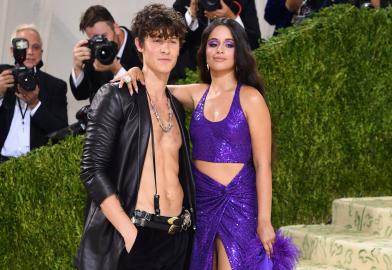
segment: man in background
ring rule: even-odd
[[[89,7],[84,13],[81,18],[79,27],[81,32],[85,33],[90,40],[84,39],[77,42],[73,50],[73,61],[74,65],[70,77],[70,84],[73,95],[78,100],[92,99],[99,88],[104,84],[108,82],[116,76],[121,76],[130,68],[136,66],[142,67],[141,62],[138,57],[134,43],[134,39],[128,29],[117,24],[111,14],[105,7],[99,5],[95,5]],[[104,63],[100,57],[96,57],[95,52],[100,50],[98,47],[102,45],[104,41],[100,38],[107,38],[105,45],[108,50],[102,52],[101,56],[106,57]],[[112,58],[110,54],[115,54]],[[98,36],[94,41],[91,40]]]
[[[254,0],[223,0],[217,1],[195,0],[176,0],[173,5],[173,8],[182,14],[186,22],[188,28],[188,32],[176,66],[171,75],[169,83],[173,83],[176,79],[185,77],[185,68],[196,69],[196,59],[197,51],[199,47],[202,33],[211,21],[217,18],[224,17],[230,18],[235,20],[245,29],[252,50],[258,48],[261,37],[261,35],[255,2]]]
[[[27,69],[35,69],[36,84],[34,84],[34,88],[29,90],[23,88],[20,84],[16,84],[14,75],[12,73],[12,66],[0,64],[0,162],[8,159],[11,157],[18,157],[34,149],[47,143],[47,134],[65,127],[68,125],[67,112],[67,101],[66,97],[67,87],[65,82],[46,73],[40,70],[43,64],[42,59],[42,40],[38,31],[34,25],[25,24],[17,27],[11,38],[23,38],[28,41],[28,46],[23,64]]]

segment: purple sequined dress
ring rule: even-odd
[[[226,187],[200,171],[193,165],[193,170],[196,187],[196,206],[197,225],[190,270],[212,270],[214,240],[218,237],[223,242],[232,270],[265,270],[278,269],[273,266],[274,258],[270,259],[265,253],[256,231],[257,227],[257,200],[255,171],[252,161],[251,139],[248,124],[240,104],[240,86],[238,82],[230,110],[226,118],[217,122],[212,122],[204,117],[204,105],[209,89],[207,89],[193,113],[190,124],[190,133],[193,146],[193,159],[219,163],[244,163],[242,168]],[[287,240],[278,233],[277,242],[283,242]],[[293,269],[291,266],[278,268],[286,270]],[[294,265],[295,257],[290,263]],[[292,252],[296,251],[294,246]]]

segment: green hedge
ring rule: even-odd
[[[273,221],[276,226],[297,223],[317,223],[330,221],[331,201],[338,197],[392,195],[392,10],[360,10],[350,5],[339,5],[326,9],[295,27],[284,29],[281,34],[264,43],[255,52],[259,71],[263,76],[266,86],[266,97],[270,108],[273,125],[274,140],[273,189]],[[197,75],[190,71],[188,78],[180,83],[191,83],[197,81]]]
[[[265,79],[274,129],[274,137],[277,148],[277,157],[274,166],[274,221],[279,224],[327,222],[330,217],[331,202],[334,198],[353,196],[365,196],[392,195],[392,10],[360,10],[352,6],[338,6],[323,11],[315,18],[304,22],[300,27],[288,29],[280,36],[264,44],[256,52],[258,67]]]
[[[260,72],[264,75],[267,88],[267,96],[274,127],[275,158],[273,168],[274,174],[273,221],[276,226],[297,223],[314,223],[325,222],[329,220],[332,200],[339,197],[391,195],[392,185],[392,27],[392,10],[359,10],[350,6],[337,6],[323,11],[318,15],[298,26],[284,30],[282,34],[265,43],[255,52]],[[79,179],[79,165],[83,137],[68,138],[60,144],[39,149],[22,158],[0,164],[0,269],[71,269],[73,258],[82,230],[85,191]],[[197,78],[194,73],[190,73],[186,82],[195,82]]]
[[[83,223],[83,212],[85,201],[85,191],[79,178],[79,172],[83,137],[75,137],[66,140],[60,144],[49,147],[40,148],[21,158],[8,161],[0,165],[0,269],[71,269],[74,255],[82,233]]]

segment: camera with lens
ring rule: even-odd
[[[27,50],[29,46],[28,40],[21,38],[13,38],[12,41],[12,46],[13,54],[15,61],[15,67],[13,67],[12,72],[15,81],[15,85],[19,85],[22,88],[27,91],[34,91],[38,83],[37,75],[37,71],[36,67],[30,68],[26,67],[23,63],[26,58]]]
[[[220,3],[220,0],[200,0],[200,2],[203,7],[206,11],[214,11],[218,9],[221,9],[222,7]],[[240,11],[240,5],[238,2],[231,0],[224,0],[225,4],[236,14]]]
[[[47,135],[48,138],[52,140],[52,142],[56,143],[61,140],[71,135],[77,135],[85,133],[87,126],[88,119],[87,116],[90,105],[86,105],[77,111],[75,116],[77,120],[78,121],[74,123],[65,128],[62,129],[51,133]]]
[[[89,39],[88,42],[87,47],[91,49],[91,59],[90,57],[91,64],[96,59],[101,63],[104,65],[108,65],[112,63],[116,56],[118,51],[118,47],[116,43],[112,41],[110,41],[105,37],[101,35],[96,35]]]
[[[202,0],[200,1],[202,5],[206,11],[213,11],[221,8],[220,1],[221,0]]]

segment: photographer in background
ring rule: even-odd
[[[141,63],[138,57],[134,43],[134,39],[128,29],[117,24],[110,13],[105,7],[99,5],[95,5],[89,7],[82,16],[79,27],[80,31],[84,32],[88,36],[89,40],[83,39],[76,43],[73,50],[73,61],[74,65],[70,77],[70,84],[73,95],[78,100],[92,99],[99,88],[104,84],[108,82],[116,76],[120,76],[126,73],[129,68],[136,66],[141,67]]]
[[[224,17],[230,18],[235,20],[245,29],[252,50],[258,48],[261,35],[255,2],[254,0],[176,0],[173,5],[173,8],[181,13],[184,17],[188,28],[188,32],[178,60],[175,68],[171,75],[171,83],[175,79],[184,77],[185,76],[184,72],[185,68],[196,69],[196,56],[201,40],[201,35],[203,31],[211,21],[217,18]]]
[[[392,0],[371,0],[371,3],[372,7],[377,8],[386,8],[392,5]]]
[[[303,0],[267,0],[264,16],[265,20],[271,25],[275,25],[275,30],[279,29],[279,28],[283,28],[288,27],[292,25],[292,19],[294,15],[298,12],[302,5]],[[277,34],[276,30],[274,34]]]
[[[68,125],[67,114],[67,104],[66,95],[67,87],[65,82],[46,73],[38,69],[42,66],[42,41],[39,33],[34,25],[20,25],[16,29],[11,38],[22,38],[26,47],[22,50],[18,48],[11,47],[12,53],[19,53],[18,50],[22,51],[23,55],[21,65],[23,69],[29,70],[33,80],[31,80],[31,87],[22,88],[23,82],[15,83],[15,67],[8,65],[0,65],[0,150],[1,148],[0,162],[7,160],[10,157],[18,157],[28,152],[32,149],[43,145],[47,143],[46,135],[56,130],[63,128]],[[17,59],[16,55],[13,56]]]
[[[379,8],[386,7],[390,4],[392,0],[267,0],[264,16],[265,20],[271,25],[275,25],[275,30],[291,26],[291,25],[301,21],[305,18],[325,7],[327,7],[336,4],[351,4],[359,8]],[[275,31],[274,36],[278,33]]]

